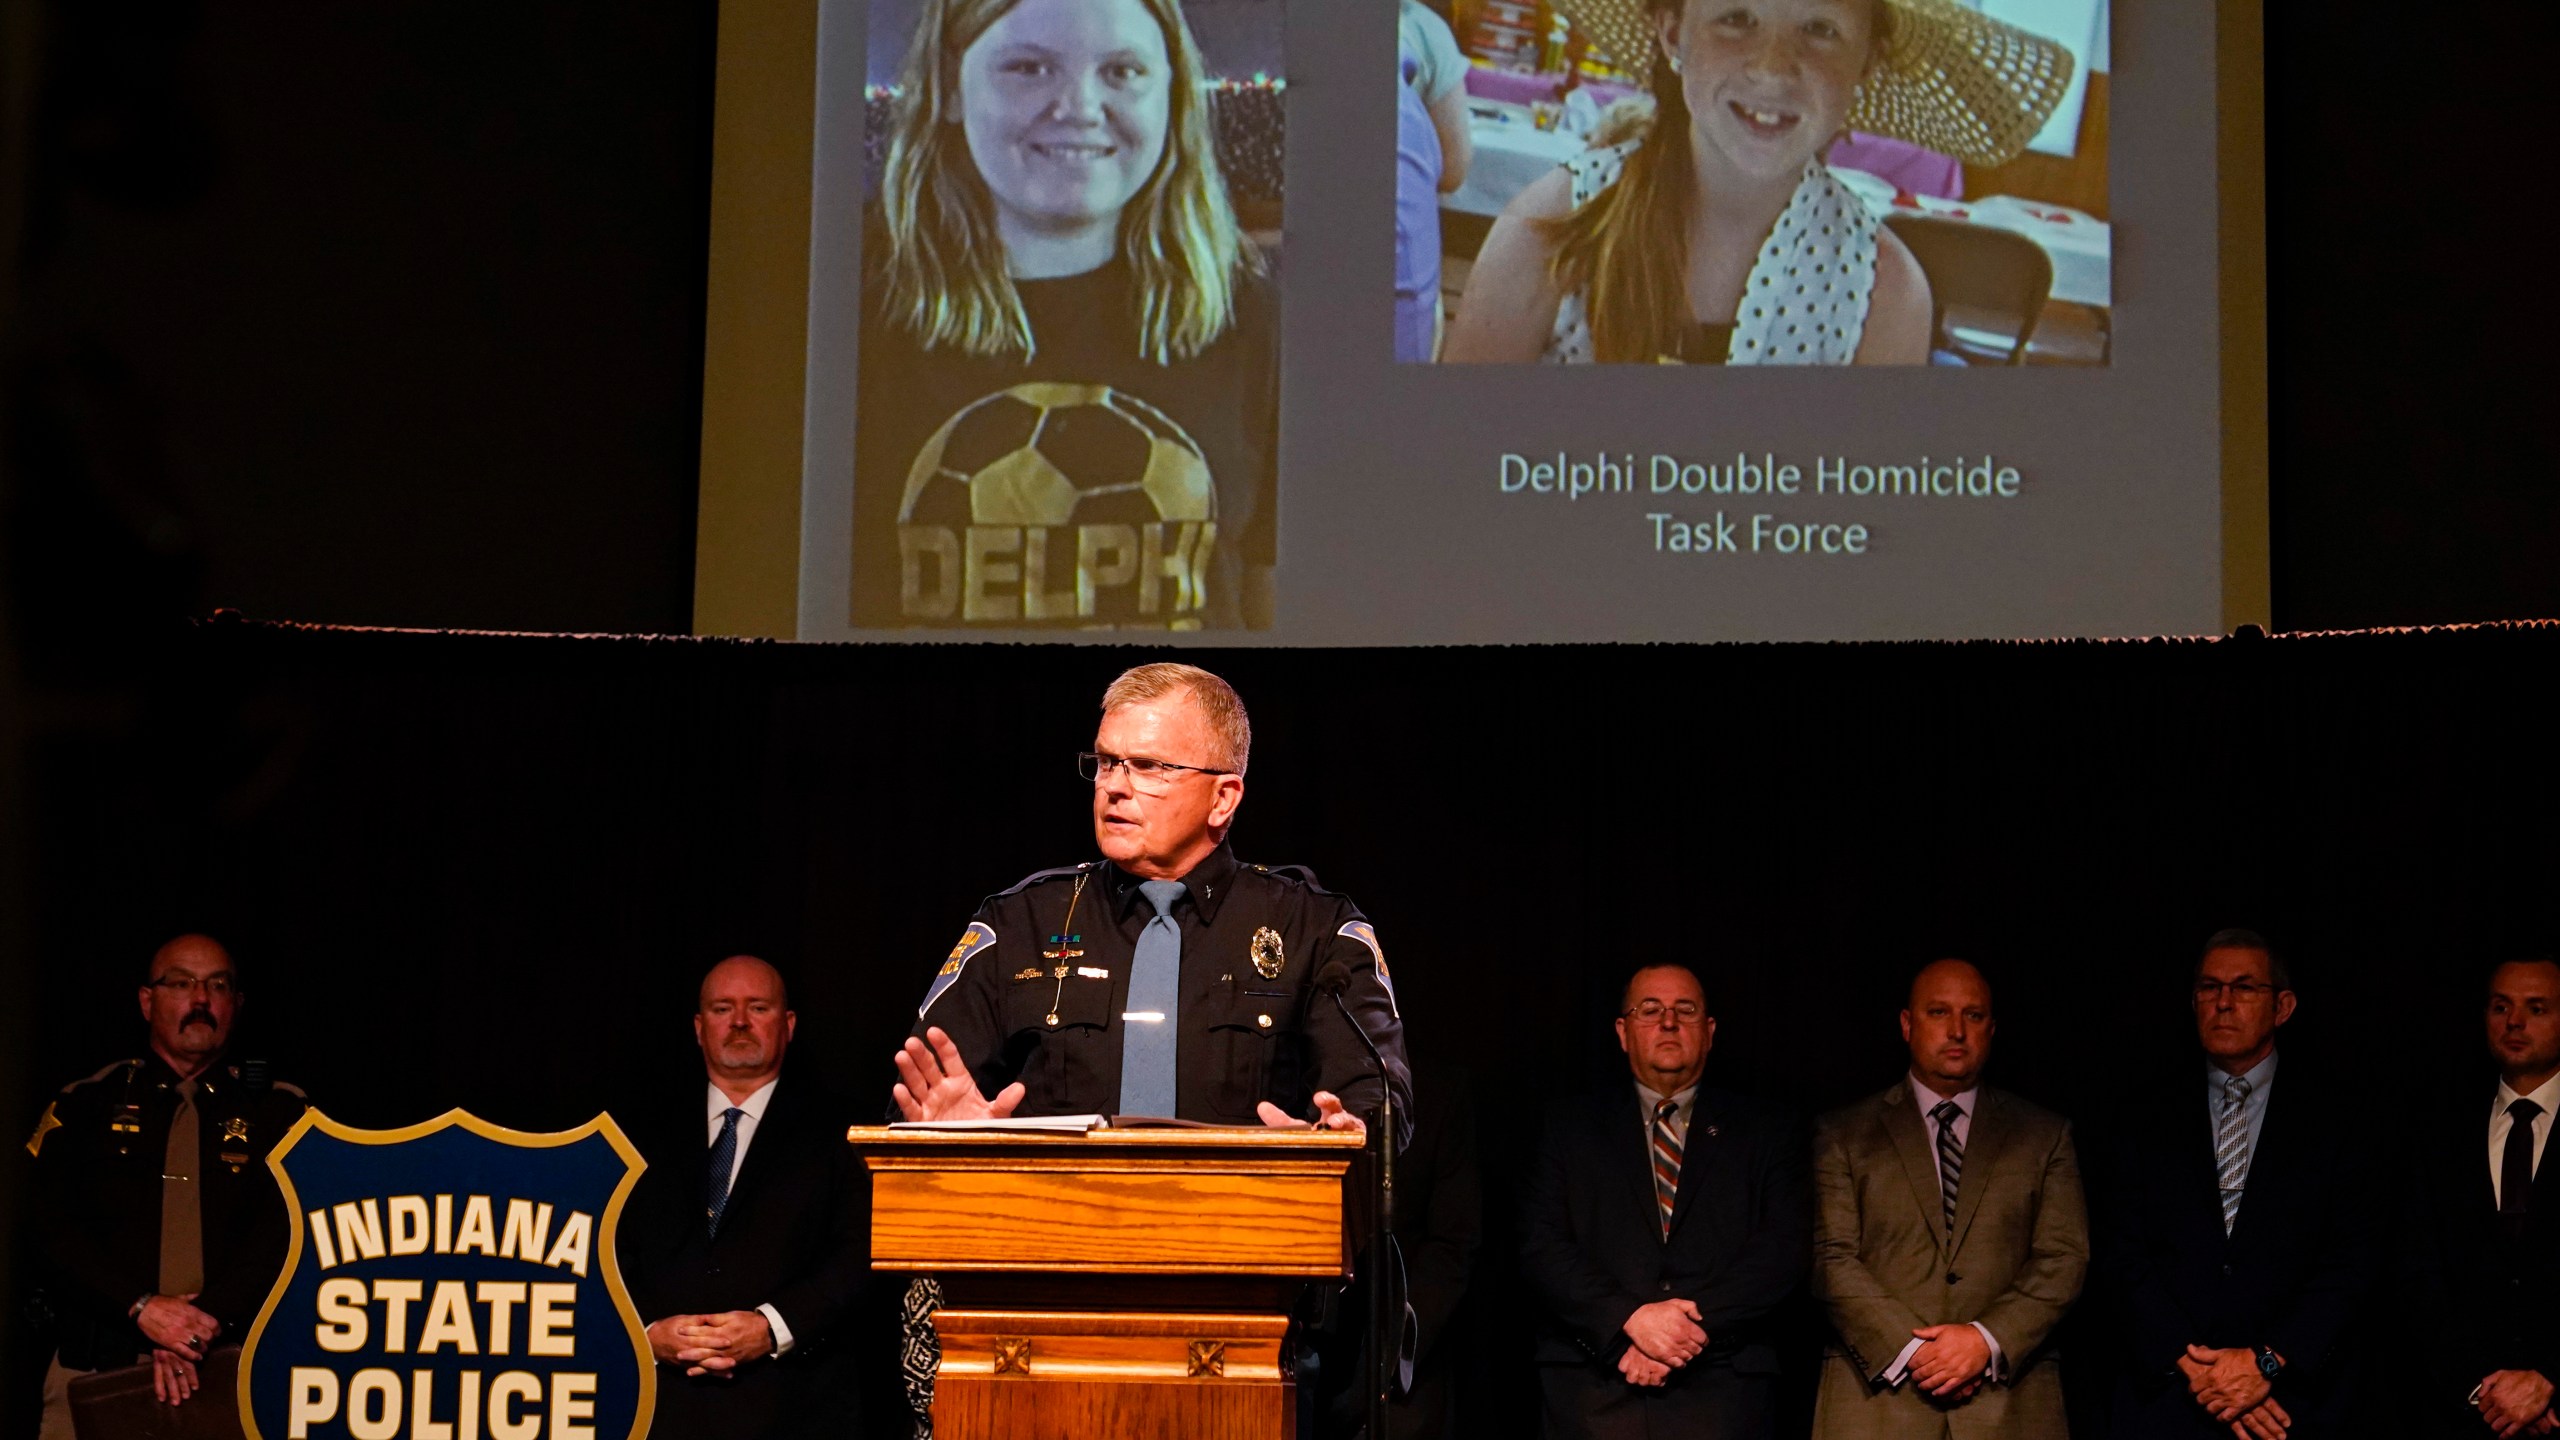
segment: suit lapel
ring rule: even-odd
[[[2002,1098],[1986,1086],[1978,1092],[1963,1151],[1954,1230],[1947,1249],[1951,1255],[1960,1249],[1979,1208],[1992,1171],[2002,1151],[2012,1138]]]
[[[1663,1229],[1652,1183],[1649,1122],[1641,1121],[1632,1091],[1614,1088],[1601,1098],[1602,1115],[1598,1133],[1606,1137],[1610,1152],[1608,1170],[1624,1178],[1624,1202],[1637,1208],[1646,1232],[1659,1237]]]
[[[2292,1092],[2274,1090],[2271,1085],[2257,1143],[2251,1150],[2249,1166],[2243,1184],[2243,1199],[2228,1236],[2234,1244],[2272,1222],[2261,1221],[2253,1227],[2252,1215],[2282,1211],[2282,1191],[2294,1175],[2294,1152],[2298,1149],[2300,1116],[2290,1101]],[[2219,1207],[2219,1174],[2212,1184]]]
[[[1906,1084],[1897,1084],[1883,1095],[1881,1121],[1891,1141],[1916,1206],[1943,1252],[1948,1241],[1942,1193],[1935,1165],[1932,1141],[1918,1114],[1912,1092]]]

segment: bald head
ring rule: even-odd
[[[789,1010],[784,982],[778,970],[760,957],[742,955],[726,958],[710,970],[701,983],[693,1028],[710,1080],[734,1101],[742,1100],[777,1076],[796,1026],[796,1016]]]
[[[698,990],[698,1007],[707,1007],[714,993],[745,985],[769,993],[777,1004],[787,1008],[787,989],[779,970],[769,962],[753,955],[738,955],[724,959],[707,972]]]
[[[1975,1087],[1988,1058],[1995,1025],[1990,986],[1977,967],[1962,959],[1943,959],[1925,966],[1914,978],[1899,1024],[1910,1051],[1912,1076],[1942,1096],[1955,1096]]]

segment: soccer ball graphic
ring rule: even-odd
[[[1199,445],[1169,416],[1135,396],[1107,386],[1064,383],[1024,383],[981,398],[952,415],[923,445],[909,470],[899,517],[900,524],[1044,527],[1212,520],[1216,513],[1213,477]]]

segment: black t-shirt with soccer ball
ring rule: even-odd
[[[1037,343],[1035,356],[991,359],[920,348],[913,334],[881,313],[874,284],[860,336],[851,615],[856,628],[1237,628],[1245,625],[1246,569],[1275,563],[1276,335],[1270,286],[1256,279],[1241,289],[1236,323],[1198,357],[1161,366],[1139,356],[1130,272],[1119,261],[1086,275],[1016,282]]]

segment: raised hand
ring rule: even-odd
[[[950,1037],[940,1027],[928,1027],[924,1039],[909,1037],[893,1058],[901,1080],[893,1088],[893,1098],[906,1120],[961,1120],[1008,1117],[1027,1093],[1022,1083],[1010,1084],[991,1101],[982,1095]]]

